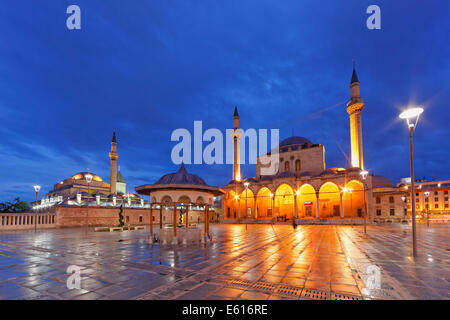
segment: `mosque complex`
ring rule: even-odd
[[[346,106],[350,122],[351,165],[346,168],[326,168],[325,149],[322,144],[314,143],[305,137],[293,136],[279,142],[278,166],[274,175],[264,175],[262,170],[266,165],[261,159],[271,154],[257,157],[254,177],[242,178],[240,168],[240,117],[236,106],[233,117],[233,130],[231,137],[233,144],[233,163],[232,180],[223,187],[210,186],[199,176],[188,172],[183,163],[176,173],[165,174],[153,184],[146,184],[135,188],[136,193],[127,193],[126,183],[121,171],[117,169],[117,137],[114,131],[109,155],[110,161],[110,183],[106,182],[96,174],[82,171],[56,184],[43,198],[32,203],[32,209],[37,212],[52,212],[56,214],[55,227],[92,226],[113,225],[117,223],[119,208],[124,214],[126,223],[135,225],[159,223],[161,227],[165,224],[173,224],[176,219],[185,226],[208,221],[231,223],[292,223],[294,219],[298,224],[362,224],[365,218],[368,223],[381,222],[408,222],[411,210],[409,183],[407,179],[396,185],[386,177],[374,175],[364,170],[364,160],[361,118],[365,103],[360,95],[360,84],[354,67],[350,84],[350,99]],[[415,204],[419,215],[425,211],[437,214],[449,213],[449,199],[450,181],[418,183]],[[85,208],[89,206],[89,219],[86,218]],[[1,227],[9,220],[1,219]]]

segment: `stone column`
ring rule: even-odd
[[[173,217],[173,224],[174,234],[174,238],[176,237],[177,233],[177,220],[176,222],[177,215],[177,207],[176,203],[173,203],[174,208]]]
[[[298,217],[298,211],[297,200],[297,196],[298,195],[294,194],[294,219],[297,219]]]
[[[343,195],[344,194],[340,193],[340,214],[342,219],[344,219],[344,212],[343,199]]]
[[[316,191],[316,201],[317,199],[316,208],[316,218],[319,219],[320,217],[320,211],[319,196],[319,192]]]
[[[257,204],[257,197],[255,197],[254,200],[254,205],[255,219],[258,219],[258,215]]]
[[[185,221],[186,225],[186,228],[190,227],[189,226],[189,221],[188,223],[189,219],[189,205],[187,205],[186,208],[186,214],[185,212],[186,216],[186,223]]]
[[[238,220],[240,221],[241,217],[241,213],[240,206],[241,208],[240,203],[240,197],[238,200]]]
[[[160,231],[162,228],[162,203],[160,203]]]
[[[152,240],[153,238],[153,215],[152,204],[150,201],[150,236]]]

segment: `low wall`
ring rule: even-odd
[[[102,207],[90,206],[88,212],[86,207],[72,206],[55,206],[56,222],[56,228],[75,227],[85,227],[88,220],[88,227],[109,226],[117,226],[119,223],[119,208],[111,207]],[[124,207],[122,212],[124,224],[127,225],[145,225],[150,223],[149,218],[149,208],[128,208]]]
[[[335,219],[296,219],[297,225],[364,225],[364,219],[341,219],[337,218]],[[230,224],[234,224],[238,223],[243,224],[273,224],[271,223],[277,224],[281,224],[292,225],[293,223],[292,221],[282,222],[278,222],[271,219],[241,219],[240,221],[236,219],[227,219],[223,220],[224,225],[228,223]],[[368,225],[373,223],[369,220],[366,220],[366,222]]]
[[[56,213],[12,213],[10,214],[0,214],[0,230],[26,230],[41,229],[56,228]]]

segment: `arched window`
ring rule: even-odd
[[[300,171],[301,169],[301,162],[300,160],[296,160],[295,163],[295,169],[296,171]]]
[[[285,164],[285,171],[290,171],[290,165],[289,161],[286,161]]]

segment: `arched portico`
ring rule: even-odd
[[[331,182],[325,182],[321,187],[319,191],[319,214],[320,218],[339,218],[341,214],[341,203],[340,192],[339,188],[335,183]]]
[[[364,188],[362,182],[357,180],[352,180],[346,184],[343,193],[344,217],[353,219],[360,218],[364,218]],[[367,202],[367,195],[366,200]]]
[[[287,184],[281,184],[277,189],[275,193],[275,219],[278,221],[283,221],[293,219],[294,215],[294,192],[291,186]]]
[[[316,192],[313,186],[309,184],[303,184],[298,191],[297,199],[298,213],[298,218],[316,218],[316,213],[317,201]]]
[[[266,187],[262,187],[257,193],[256,200],[257,219],[267,219],[272,218],[272,198],[270,197],[271,191],[271,190]]]
[[[254,196],[253,192],[249,189],[245,190],[245,189],[241,192],[240,197],[240,207],[241,219],[250,219],[255,217],[254,214]]]
[[[224,201],[224,210],[225,210],[224,214],[224,218],[227,219],[237,219],[237,210],[238,202],[236,198],[236,193],[232,190],[231,190],[226,193]]]

